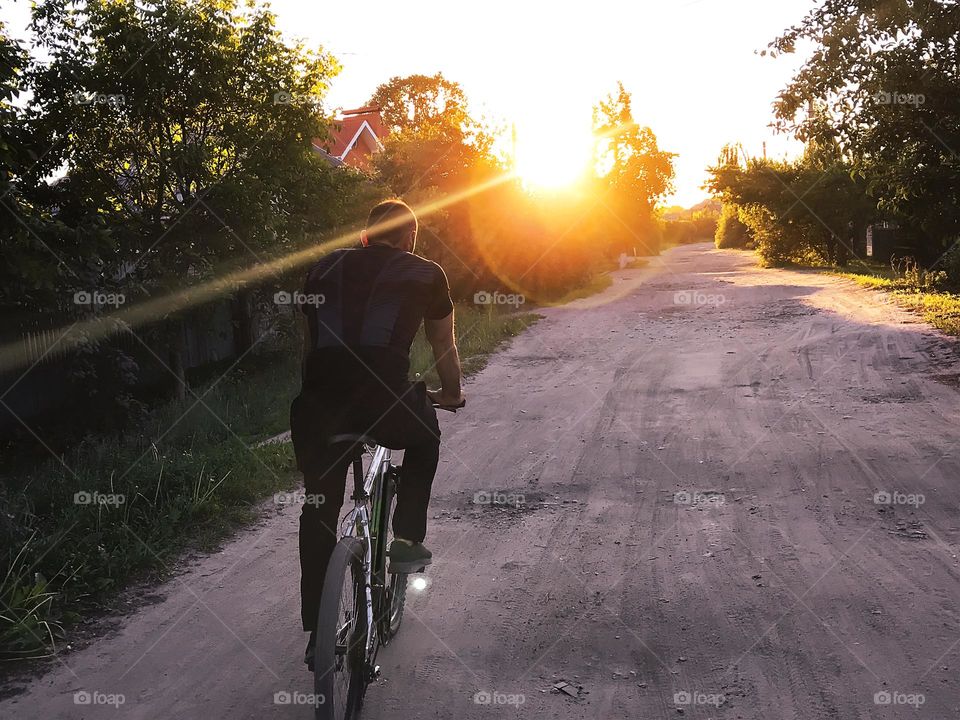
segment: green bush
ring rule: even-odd
[[[940,265],[946,274],[947,282],[952,288],[960,288],[960,239],[944,254],[941,260]]]
[[[734,205],[724,205],[717,226],[715,240],[716,247],[720,249],[733,248],[741,249],[746,247],[752,238],[746,225],[740,220],[738,207]]]

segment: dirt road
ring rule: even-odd
[[[817,274],[756,269],[751,256],[700,245],[670,250],[645,270],[623,271],[605,294],[553,310],[469,383],[469,410],[444,419],[445,449],[431,509],[430,545],[436,556],[425,591],[411,592],[402,634],[381,655],[384,679],[369,692],[364,718],[674,718],[879,718],[960,717],[960,461],[960,354],[929,328],[849,282]],[[161,600],[120,621],[115,633],[72,655],[19,696],[0,703],[0,716],[14,718],[311,718],[307,707],[274,702],[277,692],[311,691],[297,623],[296,509],[287,508],[158,590]],[[123,694],[123,705],[75,705],[75,692],[101,693],[98,703]]]

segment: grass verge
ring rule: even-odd
[[[479,371],[485,366],[491,355],[503,342],[517,335],[537,321],[541,316],[528,312],[501,312],[491,305],[463,305],[457,305],[455,330],[464,373],[469,375]],[[431,388],[439,386],[439,379],[434,368],[433,354],[421,328],[411,349],[411,372],[417,377],[426,381]]]
[[[168,403],[153,410],[134,437],[89,438],[66,454],[23,472],[5,469],[0,486],[0,540],[5,558],[0,590],[0,660],[21,660],[48,656],[74,623],[91,613],[107,609],[116,592],[133,581],[163,577],[186,548],[211,549],[238,527],[255,520],[258,504],[272,493],[293,488],[298,481],[290,444],[252,447],[255,442],[287,429],[289,403],[299,389],[299,341],[287,337],[273,351],[261,353],[218,380],[194,388],[185,401]],[[534,313],[504,313],[490,307],[459,306],[457,337],[466,373],[478,371],[502,342],[519,333],[538,319]],[[436,382],[429,348],[421,332],[412,351],[412,367],[431,382]]]
[[[888,268],[878,267],[852,271],[848,268],[826,270],[830,274],[849,279],[867,288],[884,291],[899,305],[918,314],[929,324],[950,335],[960,337],[960,294],[943,291],[919,289],[902,277],[898,277]]]

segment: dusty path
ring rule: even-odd
[[[671,250],[646,270],[622,272],[606,295],[554,310],[471,381],[469,411],[444,420],[445,453],[431,510],[430,544],[437,556],[426,591],[412,594],[401,636],[381,654],[385,679],[369,693],[365,718],[673,718],[835,718],[960,717],[960,461],[960,365],[950,343],[869,292],[837,279],[810,273],[755,269],[750,256],[701,245]],[[123,621],[115,634],[74,654],[17,698],[0,703],[0,716],[14,718],[311,718],[306,707],[273,704],[276,692],[310,689],[297,624],[295,511],[287,509],[159,590],[166,598]],[[125,695],[120,708],[74,705],[73,693],[84,690]],[[477,492],[498,492],[522,500],[518,508],[474,503]],[[562,679],[582,688],[579,699],[550,689]],[[875,503],[877,492],[896,493],[896,501],[925,500],[921,505]],[[676,304],[677,291],[695,291],[694,304]]]

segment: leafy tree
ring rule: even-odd
[[[110,254],[98,257],[101,279],[119,278],[129,287],[140,286],[151,292],[212,275],[217,264],[256,261],[290,246],[312,223],[337,190],[332,170],[311,148],[312,139],[326,134],[321,100],[339,66],[329,54],[285,43],[276,30],[274,15],[260,4],[241,9],[236,0],[91,0],[79,5],[67,0],[44,0],[34,11],[34,30],[50,60],[29,73],[37,111],[33,131],[54,141],[51,150],[41,157],[37,171],[48,174],[65,167],[70,190],[59,205],[58,220],[76,228],[97,220],[109,224],[116,242]],[[170,361],[175,370],[182,368],[181,334],[173,317]]]
[[[767,264],[775,265],[793,261],[813,259],[843,266],[848,260],[853,238],[875,214],[874,203],[867,197],[865,186],[851,175],[849,166],[820,148],[809,147],[804,156],[795,161],[773,161],[765,159],[752,159],[742,163],[737,154],[725,149],[717,165],[709,169],[708,188],[727,205],[738,207],[737,218],[747,226],[758,253]]]
[[[717,226],[715,240],[716,247],[720,249],[731,248],[745,248],[750,240],[748,229],[739,218],[739,209],[734,205],[724,205]]]
[[[82,227],[70,228],[57,219],[55,211],[63,193],[63,185],[52,189],[44,180],[40,161],[52,142],[49,137],[36,133],[34,127],[35,111],[20,100],[28,89],[28,75],[31,67],[29,54],[8,35],[4,26],[0,23],[0,217],[0,250],[4,259],[0,266],[0,306],[7,317],[32,318],[37,316],[39,308],[50,309],[65,306],[65,297],[72,297],[71,286],[91,280],[90,259],[108,244],[107,232],[96,218]]]
[[[676,155],[659,149],[656,137],[650,128],[641,126],[634,120],[631,96],[619,82],[617,91],[604,99],[594,108],[593,127],[597,138],[595,164],[597,175],[594,188],[601,200],[604,237],[620,237],[621,241],[608,248],[615,252],[627,251],[640,245],[653,252],[658,245],[654,210],[658,202],[672,190],[674,174],[673,159]]]
[[[811,42],[814,48],[805,64],[780,95],[775,107],[778,128],[796,133],[802,140],[835,145],[844,161],[860,177],[883,211],[895,213],[923,231],[931,248],[945,249],[960,231],[960,164],[956,151],[960,146],[960,65],[957,61],[957,38],[960,31],[960,6],[951,0],[904,0],[897,2],[876,2],[872,0],[824,0],[770,45],[774,54],[794,52],[798,45]]]
[[[394,132],[412,131],[416,132],[434,131],[438,128],[465,128],[473,123],[468,114],[466,97],[460,85],[443,77],[442,72],[432,76],[418,74],[402,77],[395,77],[377,87],[369,103],[379,107],[384,123]]]
[[[461,296],[469,296],[486,281],[474,236],[471,214],[476,205],[466,202],[450,202],[450,198],[458,196],[482,185],[503,171],[492,154],[493,136],[468,113],[466,96],[459,84],[438,75],[395,77],[377,88],[369,102],[378,105],[385,122],[392,132],[383,140],[384,150],[375,158],[375,166],[381,179],[396,194],[417,205],[440,207],[421,218],[420,251],[445,266],[455,292]]]

